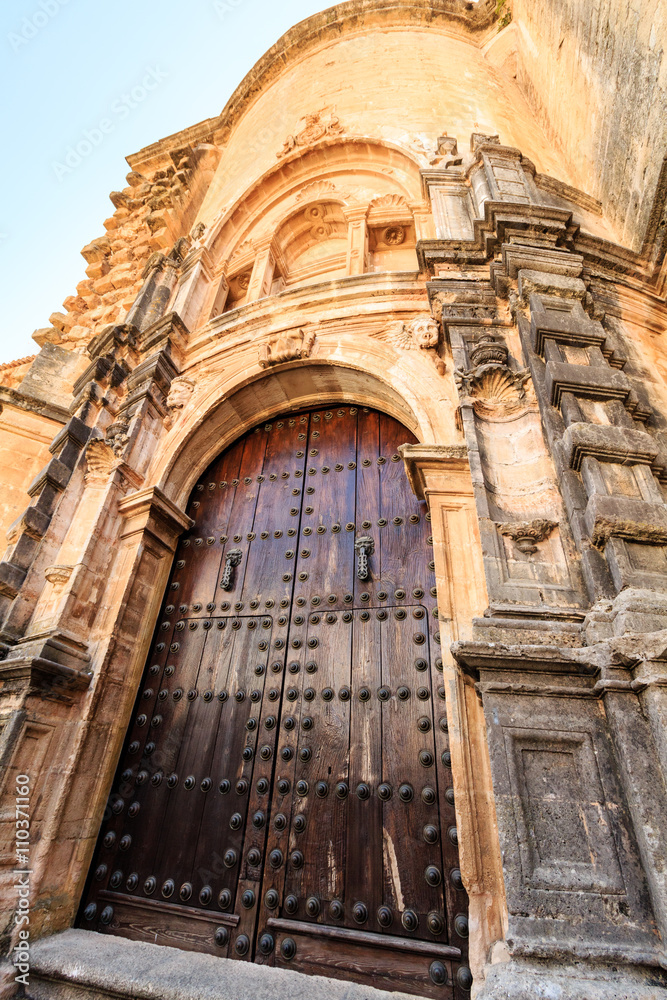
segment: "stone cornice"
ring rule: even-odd
[[[70,418],[69,410],[63,407],[25,395],[18,389],[14,389],[4,386],[0,386],[0,408],[11,407],[30,412],[62,424],[66,424]]]

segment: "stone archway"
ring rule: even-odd
[[[467,905],[458,860],[451,762],[430,527],[432,515],[410,489],[399,450],[415,438],[402,424],[383,414],[349,404],[285,414],[246,433],[201,475],[186,507],[195,524],[180,541],[100,837],[79,926],[228,957],[323,974],[434,997],[463,996],[469,990]]]

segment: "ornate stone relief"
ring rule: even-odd
[[[300,121],[305,122],[304,127],[294,134],[288,135],[281,150],[276,155],[278,159],[287,155],[297,147],[305,147],[313,144],[327,136],[337,136],[343,133],[345,129],[338,117],[332,109],[324,109],[317,112],[305,115]]]
[[[199,249],[203,244],[207,228],[205,222],[198,222],[193,228],[190,234],[191,249]]]
[[[389,246],[396,246],[400,245],[404,242],[406,237],[405,228],[399,225],[395,225],[386,228],[382,234],[382,239],[385,244]]]
[[[312,201],[321,201],[334,194],[337,190],[335,185],[332,181],[317,180],[306,185],[295,195],[295,202]]]
[[[445,135],[439,137],[434,141],[420,133],[412,138],[410,145],[419,155],[425,157],[429,165],[447,167],[462,164],[462,157],[458,155],[457,138]]]
[[[478,340],[476,346],[470,349],[470,359],[474,367],[484,364],[493,363],[506,364],[509,353],[505,344],[492,335],[488,334],[483,334]]]
[[[537,543],[544,541],[557,526],[557,522],[546,519],[536,519],[531,521],[497,524],[500,534],[511,538],[522,553],[530,555],[537,551]]]
[[[409,210],[405,198],[401,195],[389,193],[382,196],[375,197],[370,203],[369,208],[370,211],[377,210],[385,211],[390,210],[400,210],[405,211]]]
[[[270,335],[267,342],[260,346],[258,360],[260,367],[265,368],[290,361],[310,357],[316,338],[315,331],[304,332],[301,328]]]
[[[480,416],[488,419],[501,418],[519,413],[525,409],[528,402],[525,387],[530,375],[528,370],[514,371],[504,364],[490,363],[478,366],[470,371],[458,370],[454,371],[454,378],[464,400],[471,399],[474,411]]]
[[[114,421],[107,429],[106,434],[106,441],[116,457],[120,458],[124,451],[125,447],[129,441],[129,436],[127,432],[129,427],[129,421],[127,417],[123,416]]]
[[[167,408],[171,411],[181,410],[186,406],[190,399],[195,387],[195,382],[191,379],[184,376],[180,376],[172,381],[166,401]]]
[[[102,439],[98,438],[91,441],[86,448],[86,466],[85,481],[87,485],[106,481],[112,470],[115,460],[115,456],[111,446]]]
[[[439,374],[444,374],[446,370],[445,362],[439,357],[437,352],[440,330],[438,323],[431,317],[417,317],[407,325],[404,321],[396,321],[383,330],[370,335],[385,341],[400,350],[420,349],[425,351],[433,362]]]

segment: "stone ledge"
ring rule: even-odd
[[[389,1000],[415,1000],[404,993],[392,993],[342,981],[176,949],[83,930],[69,930],[41,940],[31,946],[31,977],[29,993],[33,1000],[105,1000],[109,998],[127,998],[133,1000],[283,1000]]]
[[[587,963],[557,962],[559,963],[515,961],[494,965],[487,970],[487,978],[476,996],[476,1000],[555,1000],[667,1000],[667,977],[662,970],[622,969],[617,966],[598,966]]]

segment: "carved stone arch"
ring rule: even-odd
[[[430,443],[437,439],[426,400],[422,400],[405,384],[403,393],[398,391],[393,383],[351,361],[344,364],[319,359],[296,362],[246,377],[222,391],[219,383],[211,387],[207,396],[197,400],[196,414],[182,428],[178,439],[159,470],[151,470],[149,475],[172,502],[179,506],[184,504],[198,476],[216,455],[253,426],[287,410],[353,401],[384,412],[400,421],[422,442]]]
[[[137,492],[138,499],[148,492],[171,510],[182,512],[197,479],[214,458],[250,429],[279,415],[315,407],[347,403],[379,410],[397,419],[422,442],[400,449],[413,492],[427,503],[432,527],[443,668],[449,726],[461,872],[469,897],[471,923],[471,965],[474,974],[480,974],[492,945],[502,940],[506,916],[502,872],[495,817],[484,718],[474,687],[456,668],[449,649],[452,642],[468,637],[473,616],[482,614],[487,601],[472,483],[464,447],[434,443],[443,439],[442,428],[433,423],[427,390],[399,381],[394,370],[391,382],[382,376],[382,359],[377,358],[377,371],[368,371],[368,356],[359,354],[356,364],[311,359],[290,363],[242,379],[225,391],[219,378],[206,395],[199,397],[161,466],[148,471],[147,481],[155,484],[152,490]],[[165,573],[151,586],[151,615],[157,615]],[[140,650],[129,671],[138,677],[146,651]],[[131,512],[135,501],[131,495],[124,503]]]
[[[342,193],[345,185],[335,179],[346,169],[362,178],[374,175],[383,188],[365,200],[366,205],[375,197],[388,193],[390,189],[409,203],[419,204],[422,200],[419,157],[414,150],[389,141],[362,137],[346,137],[316,144],[304,151],[300,150],[298,156],[282,160],[260,177],[230,205],[226,206],[209,227],[205,245],[213,260],[222,259],[232,253],[234,248],[251,236],[252,220],[269,214],[274,207],[291,200],[296,207],[298,194],[313,182],[330,179]],[[243,228],[234,226],[234,220],[242,207]]]

